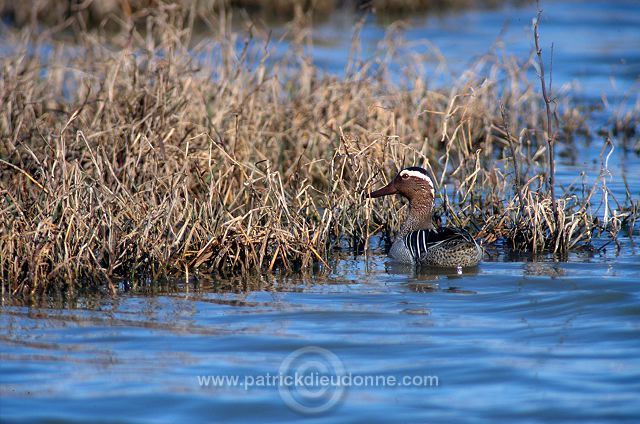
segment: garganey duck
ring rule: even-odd
[[[450,267],[455,268],[476,266],[482,258],[482,250],[468,232],[460,228],[451,227],[435,228],[432,221],[432,211],[434,204],[435,193],[433,183],[426,170],[419,167],[410,167],[404,169],[386,186],[370,193],[368,197],[375,198],[395,194],[399,194],[409,200],[409,209],[408,216],[394,240],[389,253],[392,258],[400,262],[437,267]]]

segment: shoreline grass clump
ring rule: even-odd
[[[546,180],[544,108],[527,72],[533,66],[532,57],[520,61],[489,54],[447,88],[430,87],[421,67],[429,58],[401,53],[401,35],[392,31],[371,60],[352,59],[342,78],[321,72],[304,53],[303,46],[311,40],[311,29],[292,24],[295,40],[289,53],[272,57],[269,40],[233,32],[225,15],[211,16],[211,35],[204,41],[195,41],[193,11],[161,6],[147,11],[136,26],[127,26],[119,32],[77,31],[74,45],[51,40],[51,31],[8,30],[4,37],[10,47],[0,59],[0,160],[0,280],[12,293],[34,293],[62,287],[73,290],[80,283],[116,289],[119,282],[178,277],[217,272],[243,275],[276,270],[297,271],[325,266],[331,250],[345,240],[357,251],[366,250],[370,235],[381,232],[387,236],[399,227],[396,198],[374,207],[364,194],[405,165],[421,164],[432,172],[441,192],[440,213],[451,223],[468,228],[488,244],[502,238],[518,249],[565,251],[590,241],[595,232],[632,229],[639,209],[632,199],[614,199],[604,184],[605,174],[589,187],[569,188],[557,198],[559,221],[554,220]],[[572,135],[584,125],[571,105],[558,110],[560,130]],[[608,222],[598,222],[594,193],[607,200]],[[400,82],[390,77],[392,65],[406,69]],[[558,244],[557,221],[566,235]]]

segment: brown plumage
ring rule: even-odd
[[[476,266],[482,258],[482,250],[468,232],[461,228],[449,227],[436,229],[433,224],[432,216],[435,194],[434,186],[425,169],[418,167],[410,167],[402,170],[387,186],[370,193],[369,197],[374,198],[394,194],[399,194],[409,200],[409,213],[399,232],[396,236],[389,253],[391,257],[401,262],[438,267],[467,267]]]

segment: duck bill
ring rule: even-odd
[[[371,198],[375,198],[398,193],[398,191],[395,186],[393,182],[391,182],[386,186],[370,193],[369,196]]]

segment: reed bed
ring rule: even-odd
[[[331,251],[344,246],[366,253],[370,236],[377,233],[389,238],[403,220],[400,200],[392,197],[374,205],[365,193],[390,179],[402,166],[421,165],[433,173],[441,197],[437,211],[447,222],[466,227],[486,244],[504,239],[516,249],[561,252],[587,245],[597,233],[615,237],[620,230],[632,230],[639,212],[637,200],[615,198],[605,185],[610,140],[603,144],[601,177],[591,186],[568,187],[558,198],[560,228],[556,228],[546,181],[544,106],[529,72],[535,65],[532,57],[518,59],[489,53],[447,87],[431,87],[423,69],[440,56],[432,50],[421,56],[404,51],[401,32],[392,29],[376,55],[365,61],[358,56],[357,29],[354,36],[353,57],[341,78],[327,74],[315,67],[303,48],[312,42],[312,29],[295,22],[290,25],[292,49],[286,55],[272,56],[269,37],[234,32],[226,15],[209,16],[210,30],[205,41],[198,42],[193,35],[194,10],[162,5],[147,11],[135,26],[126,26],[119,32],[75,31],[73,44],[52,41],[52,31],[6,30],[3,36],[11,47],[2,53],[0,79],[0,276],[3,288],[15,293],[37,293],[53,288],[101,287],[115,292],[119,285],[211,274],[244,275],[328,269]],[[580,132],[590,132],[582,111],[567,102],[557,109],[559,143],[569,143]],[[637,127],[637,113],[621,124]],[[401,77],[394,81],[392,69],[405,69]]]

